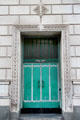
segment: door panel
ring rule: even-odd
[[[59,93],[58,88],[58,74],[57,65],[54,66],[56,67],[52,67],[50,68],[50,72],[51,86],[51,100],[58,100],[58,91]]]
[[[41,69],[42,73],[42,100],[49,100],[49,67],[43,67],[42,65],[42,71]]]
[[[24,67],[24,100],[31,100],[31,67]]]
[[[33,100],[40,100],[40,67],[34,67],[33,70]]]

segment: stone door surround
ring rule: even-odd
[[[51,32],[60,32],[61,34],[61,73],[62,89],[62,111],[65,112],[71,112],[73,107],[72,102],[72,84],[70,76],[70,60],[69,49],[70,51],[69,44],[69,39],[68,30],[68,26],[64,25],[56,25],[48,24],[50,25],[46,24],[48,25],[44,24],[46,25],[40,25],[42,26],[36,25],[29,25],[23,26],[19,25],[15,26],[12,26],[12,34],[13,32],[12,41],[12,80],[10,88],[11,90],[10,94],[11,98],[11,111],[14,112],[19,112],[20,108],[20,95],[21,91],[20,93],[21,79],[21,60],[22,62],[21,57],[21,35],[22,33],[26,34],[36,32],[37,35],[38,32],[42,34],[43,32],[47,32],[48,35]]]

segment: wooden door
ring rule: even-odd
[[[59,92],[59,87],[58,72],[58,64],[56,63],[33,63],[35,64],[30,63],[26,63],[25,65],[24,63],[24,101],[23,105],[24,103],[24,108],[58,108],[60,107]]]

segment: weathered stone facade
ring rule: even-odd
[[[19,69],[21,68],[21,64],[20,45],[21,45],[20,40],[20,36],[21,32],[26,32],[26,35],[28,31],[36,31],[41,32],[46,31],[50,32],[50,31],[54,32],[58,32],[59,30],[62,34],[62,38],[63,48],[62,55],[64,50],[64,57],[62,57],[63,61],[62,69],[63,69],[62,73],[63,79],[62,77],[63,87],[63,96],[62,101],[63,99],[63,104],[62,109],[63,113],[68,113],[73,112],[73,107],[78,106],[79,108],[80,104],[80,50],[80,0],[5,0],[0,0],[0,106],[7,107],[8,105],[10,112],[14,112],[19,113],[20,109],[20,73]]]

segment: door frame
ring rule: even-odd
[[[21,36],[23,33],[27,35],[31,33],[32,33],[32,34],[36,32],[36,34],[38,33],[43,34],[45,32],[50,33],[54,33],[52,34],[59,32],[61,33],[61,44],[60,42],[61,50],[61,77],[62,93],[62,112],[71,112],[73,111],[72,98],[72,84],[70,76],[70,57],[69,53],[70,53],[69,51],[70,47],[69,43],[69,39],[68,26],[64,25],[41,25],[43,26],[41,30],[39,25],[31,25],[23,26],[19,25],[21,26],[12,26],[12,35],[13,33],[12,38],[13,38],[12,47],[12,80],[10,90],[11,88],[11,95],[10,93],[11,99],[11,111],[19,112],[21,107],[21,81],[22,77],[21,73],[22,69],[22,59],[21,55],[22,57],[21,48]]]

